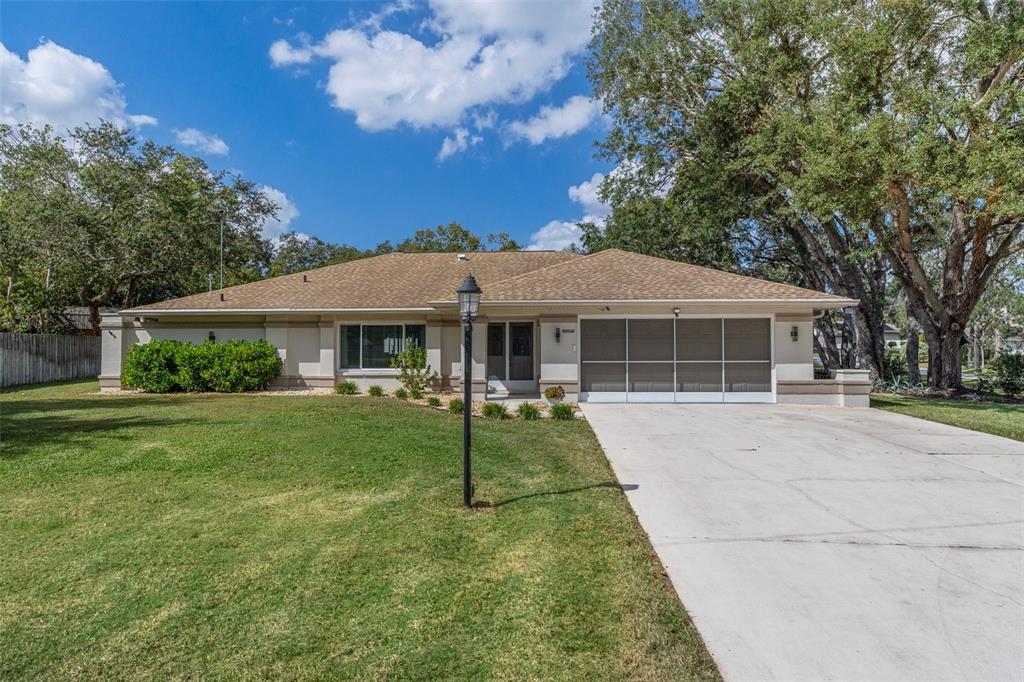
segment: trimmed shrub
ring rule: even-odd
[[[977,377],[976,388],[977,392],[985,394],[990,394],[994,392],[995,373],[993,370],[991,365],[981,368],[977,373]]]
[[[399,379],[404,388],[408,391],[416,390],[421,392],[435,383],[437,379],[437,374],[426,362],[426,349],[416,344],[410,344],[389,362],[391,367],[400,370]]]
[[[465,404],[463,400],[459,398],[453,398],[449,403],[448,408],[450,413],[455,414],[462,414],[465,409]]]
[[[368,389],[368,393],[370,396],[379,397],[385,395],[383,388],[379,385],[371,385]]]
[[[181,389],[178,378],[178,358],[180,354],[179,346],[186,345],[181,342],[168,340],[153,340],[146,344],[134,346],[127,354],[122,370],[121,381],[124,386],[154,393],[165,393]]]
[[[222,343],[208,344],[213,352],[213,363],[206,376],[208,389],[217,392],[242,392],[263,389],[279,374],[282,368],[282,362],[275,347],[263,340],[251,342],[247,341],[229,341]]]
[[[994,381],[995,386],[1002,390],[1007,396],[1016,397],[1024,392],[1024,355],[1008,354],[1003,354],[995,361],[993,368],[995,376]]]
[[[177,382],[180,390],[192,392],[209,390],[209,379],[213,370],[217,349],[216,344],[208,341],[198,345],[184,343],[179,346],[176,351],[177,373],[176,371]]]
[[[428,396],[426,399],[427,404],[433,407],[438,407],[441,405],[441,401],[439,397],[435,396]]]
[[[508,409],[505,403],[497,402],[485,402],[482,408],[482,413],[484,417],[498,419],[506,419],[508,416]]]
[[[423,394],[422,390],[415,388],[410,388],[408,391],[410,397],[413,399],[419,400],[423,398]]]
[[[351,381],[344,381],[339,383],[335,387],[335,391],[337,394],[348,395],[355,395],[357,392],[357,385]]]
[[[550,412],[551,419],[562,420],[571,420],[575,419],[574,411],[572,405],[564,403],[551,405]]]
[[[281,372],[282,364],[275,348],[265,341],[233,341],[196,345],[172,340],[157,340],[132,348],[126,356],[121,382],[126,386],[140,389],[147,392],[162,393],[181,390],[188,391],[239,392],[263,389]]]
[[[901,349],[889,348],[884,351],[884,360],[883,375],[881,379],[887,382],[892,382],[900,378],[907,376],[907,362],[905,352]]]
[[[540,410],[535,405],[525,402],[520,404],[517,410],[518,415],[524,420],[536,420],[540,418]]]
[[[409,392],[404,388],[397,388],[393,393],[394,397],[403,400],[407,399],[409,396]]]
[[[555,401],[564,399],[565,395],[565,389],[559,385],[557,386],[549,386],[544,391],[544,397],[549,400]]]

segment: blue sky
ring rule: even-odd
[[[534,247],[561,248],[573,240],[575,220],[604,215],[595,190],[608,164],[594,158],[594,143],[605,133],[606,121],[592,100],[584,66],[592,5],[563,2],[398,2],[385,3],[87,3],[3,2],[0,6],[2,113],[4,122],[48,122],[59,128],[105,117],[135,127],[140,134],[202,156],[214,167],[234,170],[261,184],[282,207],[280,221],[266,226],[268,237],[288,229],[366,248],[453,220],[480,234],[503,231]]]

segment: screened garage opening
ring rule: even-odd
[[[581,400],[595,402],[774,402],[771,319],[766,317],[737,318],[650,318],[580,319],[580,354]]]

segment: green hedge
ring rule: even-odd
[[[995,385],[1003,391],[1007,396],[1016,397],[1024,394],[1024,355],[1018,355],[1004,354],[999,357],[993,365],[995,377]]]
[[[264,389],[282,371],[282,363],[275,348],[265,341],[230,341],[218,343],[208,342],[199,345],[170,340],[156,340],[133,347],[125,359],[121,380],[123,386],[155,393],[178,391],[242,392]]]

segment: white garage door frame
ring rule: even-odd
[[[577,347],[577,375],[580,381],[579,402],[630,403],[776,403],[775,320],[775,313],[767,314],[717,314],[643,315],[577,315],[577,327],[580,331],[580,338]],[[656,363],[660,361],[638,361],[629,359],[629,320],[660,320],[698,319],[721,320],[723,327],[721,341],[723,345],[722,364],[722,390],[714,392],[629,392],[629,364]],[[726,392],[725,368],[728,363],[741,363],[746,361],[725,360],[724,352],[725,336],[723,322],[728,319],[763,319],[769,322],[770,353],[769,358],[771,392]],[[624,320],[626,327],[626,361],[599,361],[589,360],[586,364],[625,364],[625,385],[628,390],[621,392],[583,392],[583,368],[582,351],[584,340],[582,320]],[[673,386],[678,388],[678,363],[687,361],[677,361],[677,325],[673,323],[673,359]]]

